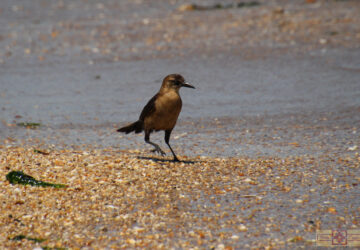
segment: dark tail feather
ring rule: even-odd
[[[142,121],[138,121],[136,122],[135,122],[131,124],[124,127],[118,129],[117,132],[123,132],[127,134],[132,132],[135,131],[135,133],[139,133],[143,131],[143,123]]]

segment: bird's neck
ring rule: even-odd
[[[159,94],[162,95],[166,95],[170,94],[171,95],[175,95],[179,96],[179,89],[170,88],[164,87],[163,87],[159,90]]]

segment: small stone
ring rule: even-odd
[[[321,38],[320,40],[319,38],[319,43],[324,45],[325,44],[327,43],[327,40],[323,38]]]
[[[239,236],[237,235],[233,235],[232,234],[231,239],[236,240],[240,239],[239,238]]]
[[[239,231],[242,232],[246,232],[248,229],[247,228],[244,224],[240,224],[238,227]]]
[[[225,249],[225,245],[224,244],[220,244],[216,246],[216,250],[224,250]]]
[[[196,6],[193,4],[184,4],[178,7],[179,12],[180,11],[191,11],[196,9]]]
[[[358,148],[357,145],[353,145],[355,146],[348,147],[348,151],[354,151]]]

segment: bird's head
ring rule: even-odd
[[[181,87],[194,88],[194,89],[196,88],[185,81],[185,80],[181,75],[177,74],[171,74],[167,76],[166,76],[163,81],[162,86],[163,89],[172,89],[176,91],[178,91]]]

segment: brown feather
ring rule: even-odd
[[[155,106],[155,102],[157,99],[159,95],[159,93],[158,93],[150,99],[143,109],[140,115],[139,119],[140,121],[144,121],[146,117],[147,117],[154,113],[156,109]]]

